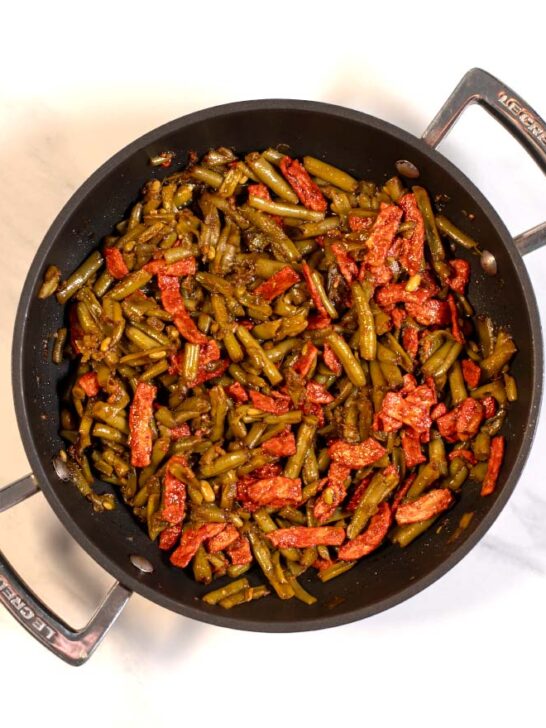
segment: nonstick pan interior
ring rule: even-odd
[[[50,228],[29,272],[18,311],[13,352],[13,386],[20,429],[31,465],[47,498],[70,532],[97,562],[128,587],[170,609],[201,620],[237,628],[270,631],[294,631],[331,626],[367,616],[395,604],[428,585],[455,564],[488,529],[511,493],[529,450],[538,409],[542,354],[535,340],[538,317],[527,273],[504,225],[482,195],[453,165],[414,137],[372,117],[338,107],[301,101],[258,101],[213,108],[172,122],[132,143],[103,166],[79,189]],[[58,479],[51,460],[63,445],[58,435],[59,391],[68,366],[56,367],[50,360],[53,333],[62,325],[63,311],[53,298],[40,302],[35,295],[47,264],[57,264],[66,275],[76,267],[127,212],[143,184],[152,176],[162,177],[185,165],[189,149],[201,154],[213,146],[225,145],[241,153],[286,143],[292,156],[308,154],[328,160],[358,177],[381,181],[395,174],[395,160],[410,159],[421,171],[419,183],[445,198],[444,213],[496,256],[499,273],[494,279],[484,276],[477,257],[464,255],[473,265],[469,297],[476,310],[490,315],[513,333],[519,350],[511,369],[519,384],[519,399],[511,409],[505,431],[508,451],[495,495],[481,499],[476,484],[466,484],[460,502],[437,526],[405,549],[388,545],[363,560],[352,571],[324,585],[312,576],[301,581],[319,600],[312,608],[294,600],[283,602],[273,597],[226,612],[198,601],[205,589],[183,571],[170,566],[168,559],[149,539],[128,509],[121,503],[114,512],[96,515],[73,486]],[[175,163],[168,171],[150,167],[150,157],[165,150],[176,151]],[[143,554],[154,566],[153,574],[139,574],[128,559],[131,554]],[[452,538],[463,512],[476,512],[469,527],[457,538]],[[261,583],[260,573],[251,572],[250,579]]]

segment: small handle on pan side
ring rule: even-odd
[[[33,592],[20,577],[0,550],[0,600],[19,623],[36,639],[52,652],[70,664],[76,666],[83,664],[89,658],[118,617],[132,592],[118,582],[114,584],[86,626],[80,630],[72,629],[50,610]],[[0,490],[0,513],[16,505],[39,491],[39,487],[33,475],[29,475]]]
[[[528,151],[546,175],[546,124],[536,112],[519,96],[495,77],[481,69],[475,68],[468,71],[422,135],[423,140],[434,149],[449,131],[467,106],[473,103],[479,103],[500,122]],[[533,251],[546,244],[546,223],[542,223],[515,237],[514,241],[522,255]]]

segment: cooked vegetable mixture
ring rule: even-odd
[[[275,592],[282,600],[295,597],[311,605],[317,600],[297,581],[311,567],[323,583],[343,573],[388,540],[404,548],[450,508],[468,480],[480,482],[482,497],[494,492],[506,444],[499,432],[517,387],[507,368],[516,348],[509,334],[483,315],[475,315],[466,295],[470,272],[468,260],[453,253],[462,245],[467,255],[479,254],[478,244],[442,216],[435,216],[427,190],[393,177],[382,186],[360,180],[316,158],[293,159],[273,149],[237,157],[231,150],[219,147],[162,181],[153,179],[117,230],[62,285],[60,270],[48,268],[39,296],[55,295],[67,308],[67,327],[56,332],[53,361],[72,360],[71,378],[61,411],[62,435],[69,445],[61,454],[71,479],[98,511],[115,508],[115,496],[95,493],[94,479],[110,482],[177,568],[191,567],[196,581],[206,584],[227,574],[235,580],[203,597],[206,603],[228,608]],[[243,576],[256,563],[265,578],[265,586],[252,587]],[[152,161],[168,167],[174,155],[166,152]]]

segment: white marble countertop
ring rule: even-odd
[[[28,267],[49,224],[77,187],[110,155],[145,131],[187,112],[228,101],[262,97],[308,98],[341,104],[374,114],[419,135],[466,70],[478,64],[503,79],[546,116],[546,95],[542,57],[544,8],[542,3],[526,3],[526,16],[497,9],[493,18],[476,3],[460,2],[450,11],[438,3],[404,4],[394,1],[382,20],[380,8],[354,2],[305,10],[294,3],[276,2],[282,21],[266,21],[266,5],[224,3],[205,32],[213,7],[188,9],[185,3],[161,3],[169,11],[160,17],[135,3],[96,3],[76,18],[74,5],[26,3],[4,12],[5,29],[0,52],[0,176],[1,184],[0,389],[2,482],[6,484],[29,471],[14,416],[10,380],[10,349],[16,306]],[[30,724],[54,717],[58,724],[125,726],[164,725],[167,720],[236,726],[249,722],[266,726],[289,725],[305,716],[316,727],[342,722],[388,725],[399,719],[405,727],[436,725],[543,725],[543,655],[546,648],[546,498],[544,492],[544,451],[546,417],[542,414],[529,460],[512,499],[484,539],[455,569],[410,601],[368,620],[323,632],[277,635],[234,632],[191,621],[134,596],[99,650],[84,668],[71,669],[46,652],[0,607],[1,725]],[[112,580],[69,536],[40,494],[0,517],[0,545],[35,590],[71,623],[83,624]],[[546,180],[517,144],[479,108],[469,111],[441,148],[483,191],[515,234],[543,220],[546,213]],[[546,252],[545,248],[526,257],[542,316],[546,321]],[[269,69],[256,59],[269,46]]]

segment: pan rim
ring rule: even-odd
[[[322,102],[292,99],[258,99],[214,106],[179,117],[148,132],[128,144],[102,164],[76,191],[62,208],[50,226],[35,254],[21,292],[15,320],[12,350],[12,389],[18,425],[24,448],[32,469],[49,504],[69,533],[95,561],[123,585],[159,605],[185,616],[213,625],[250,631],[271,632],[295,632],[327,628],[349,623],[377,614],[405,601],[431,585],[463,559],[488,531],[507,503],[519,479],[533,443],[541,404],[543,380],[543,344],[538,307],[527,269],[504,223],[486,198],[458,167],[420,139],[387,121],[346,107]],[[532,391],[526,433],[505,483],[494,502],[476,529],[459,544],[448,557],[428,573],[387,597],[369,605],[301,620],[267,622],[206,610],[201,606],[184,605],[149,586],[138,576],[131,577],[90,540],[58,498],[48,479],[35,445],[31,422],[26,406],[24,393],[23,348],[29,302],[50,249],[67,220],[103,177],[132,155],[168,133],[178,130],[182,133],[185,126],[206,121],[219,115],[239,114],[257,110],[288,110],[327,114],[380,130],[415,148],[436,163],[470,192],[496,228],[524,288],[528,291],[527,303],[533,354],[531,382]]]

